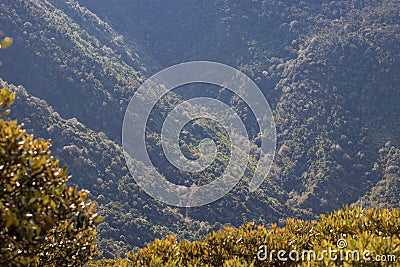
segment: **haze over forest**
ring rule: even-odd
[[[400,209],[400,2],[390,0],[285,1],[273,0],[234,1],[226,0],[195,1],[181,0],[90,1],[86,0],[1,0],[0,5],[0,30],[13,39],[13,44],[0,52],[0,86],[8,88],[17,95],[7,118],[14,119],[37,138],[50,139],[52,155],[68,166],[68,174],[73,176],[67,183],[90,191],[88,198],[97,204],[96,211],[105,219],[97,225],[97,244],[104,258],[124,257],[127,252],[140,249],[157,238],[164,238],[172,233],[179,240],[202,240],[205,236],[226,226],[239,227],[249,222],[259,225],[285,227],[287,219],[318,220],[319,216],[348,206]],[[204,184],[218,177],[229,162],[229,142],[220,126],[206,120],[197,120],[186,125],[179,146],[188,159],[197,159],[199,142],[206,137],[216,140],[219,158],[203,171],[193,174],[169,166],[160,143],[161,124],[173,107],[185,100],[202,96],[218,99],[235,110],[245,125],[251,142],[250,161],[244,176],[234,189],[222,198],[210,204],[193,208],[178,208],[155,200],[139,187],[128,170],[122,151],[122,123],[128,103],[141,84],[158,71],[176,64],[195,60],[219,62],[234,67],[249,76],[258,86],[269,103],[275,120],[277,141],[274,161],[266,179],[256,191],[249,192],[248,187],[252,174],[252,164],[257,160],[260,144],[256,119],[243,99],[223,88],[201,84],[181,87],[166,95],[157,105],[147,125],[147,147],[151,159],[163,174],[181,185]]]

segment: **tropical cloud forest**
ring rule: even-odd
[[[85,266],[89,267],[168,266],[400,266],[400,2],[396,0],[324,0],[318,1],[240,0],[0,0],[0,266]]]

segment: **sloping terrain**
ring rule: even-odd
[[[105,220],[100,226],[100,245],[106,257],[143,245],[153,239],[174,231],[181,238],[197,238],[224,224],[239,225],[249,221],[260,223],[284,222],[287,217],[309,218],[353,203],[376,207],[399,207],[400,101],[399,79],[400,67],[400,4],[392,1],[322,1],[318,3],[290,1],[211,1],[207,4],[200,1],[49,1],[45,0],[19,1],[6,0],[0,3],[0,29],[14,38],[14,45],[0,53],[3,65],[0,69],[1,84],[18,92],[10,117],[19,119],[34,135],[52,140],[54,154],[67,164],[73,177],[72,182],[90,190]],[[130,98],[141,83],[152,74],[164,67],[190,60],[208,60],[226,63],[243,71],[255,81],[269,101],[275,116],[278,142],[275,162],[268,178],[257,192],[249,193],[247,189],[248,174],[236,188],[221,200],[200,208],[172,208],[154,200],[138,187],[127,170],[121,148],[121,131],[124,112]],[[220,90],[195,86],[169,95],[158,106],[158,111],[148,129],[152,156],[162,163],[163,153],[158,141],[159,133],[158,123],[177,102],[199,95],[214,96],[235,107],[251,132],[255,132],[254,119],[240,100]],[[205,133],[218,138],[217,131],[202,123],[189,126],[188,147],[196,146]],[[195,178],[212,179],[216,171],[226,163],[222,162]],[[177,175],[176,170],[168,169],[166,175]],[[252,135],[252,144],[258,145],[257,136]],[[17,89],[11,83],[24,86]]]

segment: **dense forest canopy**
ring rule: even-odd
[[[104,258],[124,257],[128,251],[140,251],[129,256],[132,260],[152,262],[142,248],[149,244],[150,250],[165,246],[165,237],[173,233],[179,249],[207,243],[211,233],[227,226],[243,229],[249,221],[266,228],[275,223],[279,229],[288,224],[287,218],[324,221],[320,215],[349,206],[400,209],[400,80],[400,2],[387,0],[289,1],[262,0],[244,1],[216,0],[209,1],[181,0],[170,1],[152,0],[119,1],[57,0],[3,0],[0,4],[0,29],[14,40],[2,38],[0,53],[0,87],[8,88],[16,97],[9,118],[18,120],[18,124],[4,121],[2,128],[23,126],[26,131],[51,142],[52,154],[67,166],[72,177],[66,184],[91,191],[87,197],[97,204],[97,212],[105,218],[97,227],[97,244]],[[122,149],[122,123],[129,101],[141,84],[158,71],[176,64],[195,60],[207,60],[227,64],[242,71],[256,83],[271,106],[276,125],[277,143],[274,161],[267,178],[255,192],[249,192],[248,186],[260,148],[257,120],[243,99],[222,88],[201,84],[181,87],[164,96],[157,104],[146,128],[149,155],[166,177],[173,177],[179,184],[204,183],[214,180],[226,167],[229,159],[227,133],[216,124],[199,119],[186,125],[182,132],[180,147],[185,157],[194,160],[199,156],[199,140],[210,138],[216,141],[219,158],[205,170],[191,175],[168,165],[160,142],[161,124],[172,109],[187,99],[200,96],[217,98],[236,111],[248,130],[251,146],[249,163],[243,178],[230,193],[209,205],[193,208],[179,208],[167,205],[152,198],[140,188],[127,168]],[[360,230],[359,234],[367,239],[369,234]],[[243,257],[241,264],[251,264]]]

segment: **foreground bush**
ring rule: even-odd
[[[87,191],[79,190],[75,187],[69,187],[65,184],[69,178],[66,167],[59,167],[59,161],[50,155],[50,143],[44,140],[35,139],[32,135],[28,135],[16,121],[0,119],[0,266],[81,266],[96,255],[96,246],[94,242],[96,235],[95,223],[101,219],[95,212],[95,205],[86,199]],[[13,102],[15,95],[3,88],[0,93],[0,111],[3,116],[10,112],[4,110]]]
[[[91,266],[292,266],[296,265],[307,266],[396,266],[395,260],[400,263],[400,210],[392,210],[364,209],[360,207],[356,207],[336,211],[328,215],[321,217],[319,221],[307,221],[288,219],[284,228],[279,228],[272,224],[270,229],[250,223],[237,229],[228,227],[221,231],[213,232],[202,241],[184,241],[178,242],[172,234],[163,240],[157,239],[146,247],[135,253],[129,252],[126,260],[112,261],[112,260],[93,262]],[[286,252],[279,261],[278,256],[279,249]],[[376,262],[377,256],[385,255],[380,262]],[[288,256],[292,250],[292,259]],[[328,251],[337,252],[328,255]],[[311,252],[315,251],[315,257]]]

